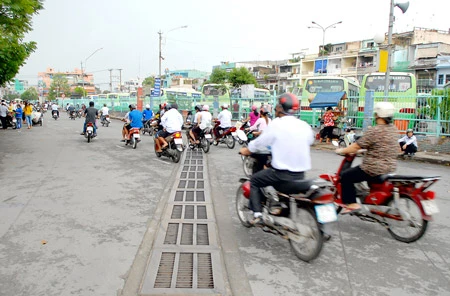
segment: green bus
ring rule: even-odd
[[[337,104],[341,110],[347,113],[346,116],[356,116],[360,90],[360,86],[357,82],[345,77],[331,76],[317,76],[317,77],[306,78],[303,88],[301,99],[300,118],[305,121],[314,126],[316,126],[318,117],[320,119],[320,113],[310,107],[310,103],[313,102],[318,93],[323,93],[331,95],[335,94],[337,95],[345,92],[344,96],[337,98],[340,100]]]

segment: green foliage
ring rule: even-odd
[[[253,84],[257,87],[257,82],[255,77],[254,77],[246,68],[243,67],[239,68],[234,68],[229,74],[229,81],[233,87],[239,87],[244,84]]]
[[[437,120],[439,114],[439,118],[441,121],[441,125],[445,133],[450,133],[450,91],[446,90],[438,89],[434,89],[432,92],[432,96],[426,100],[427,102],[425,107],[418,109],[418,114],[424,117],[429,117],[430,119]],[[441,97],[441,101],[439,103],[438,98]]]
[[[155,79],[155,77],[153,76],[149,76],[151,77],[146,77],[143,82],[142,84],[143,86],[147,86],[154,87]]]
[[[20,97],[20,95],[15,93],[13,94],[6,94],[4,97],[5,100],[10,101],[14,100],[15,99]]]
[[[229,78],[229,74],[226,70],[218,68],[214,68],[210,76],[209,83],[219,84],[223,84],[227,82]]]
[[[20,97],[22,101],[34,101],[39,99],[39,95],[36,89],[34,88],[30,88],[23,92]]]
[[[41,0],[0,0],[0,86],[4,86],[7,82],[11,81],[18,72],[21,66],[25,64],[25,60],[36,50],[36,43],[32,41],[30,42],[23,42],[25,34],[31,30],[31,17],[44,7]]]
[[[50,96],[48,96],[50,100],[54,100],[55,98],[60,96],[64,93],[66,96],[70,96],[70,87],[67,79],[64,75],[60,74],[56,74],[53,76],[53,80],[50,86],[49,95]]]
[[[109,90],[105,90],[101,93],[105,94],[109,94],[111,92]]]
[[[87,93],[85,89],[79,86],[78,86],[74,89],[74,93],[78,96],[82,97],[86,97]]]

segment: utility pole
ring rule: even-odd
[[[162,55],[162,32],[161,30],[158,32],[159,36],[159,76],[157,77],[161,78],[161,71]]]
[[[110,84],[109,82],[110,88],[110,92],[112,92],[112,70],[114,69],[110,69],[108,70],[110,73]]]

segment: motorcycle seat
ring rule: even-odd
[[[284,183],[280,186],[276,188],[276,189],[282,193],[286,194],[290,194],[305,193],[310,189],[313,184],[314,186],[314,180],[299,180],[295,181]]]
[[[392,181],[419,181],[427,179],[438,179],[441,177],[439,176],[426,176],[408,175],[388,175],[387,180]]]

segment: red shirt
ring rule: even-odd
[[[326,112],[323,118],[324,118],[324,125],[327,126],[334,126],[334,119],[333,121],[334,114],[331,112]]]

